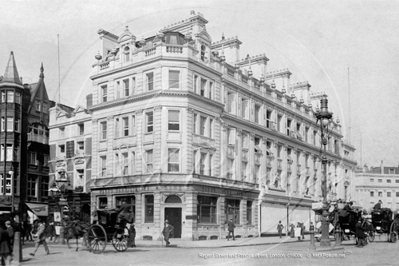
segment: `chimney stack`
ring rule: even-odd
[[[381,174],[384,174],[383,161],[382,159],[381,162]]]

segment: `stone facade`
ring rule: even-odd
[[[267,72],[268,58],[263,54],[239,58],[240,41],[235,37],[214,42],[204,26],[209,22],[201,14],[193,12],[189,18],[161,29],[158,34],[137,40],[128,28],[119,36],[104,30],[99,30],[101,48],[94,65],[92,103],[90,108],[92,127],[92,174],[90,186],[93,221],[97,209],[118,207],[123,199],[130,203],[134,212],[137,237],[144,239],[158,239],[166,218],[175,228],[175,237],[195,240],[227,237],[225,221],[232,219],[236,222],[236,235],[248,237],[275,232],[278,221],[307,223],[312,218],[311,203],[321,199],[320,181],[321,175],[319,128],[312,108],[323,94],[310,94],[308,82],[290,84],[291,73],[286,69]],[[334,121],[330,132],[327,156],[329,161],[327,171],[330,199],[345,198],[344,171],[352,171],[355,164],[352,157],[343,157],[343,150],[351,151],[342,140],[340,121]]]

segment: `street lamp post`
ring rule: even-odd
[[[315,115],[317,119],[316,123],[319,123],[321,132],[321,136],[322,154],[321,160],[323,168],[323,174],[321,182],[321,186],[323,202],[323,211],[321,217],[322,227],[322,231],[321,246],[329,246],[331,245],[329,237],[329,223],[327,219],[328,215],[327,188],[327,167],[326,146],[328,143],[328,127],[331,123],[333,114],[328,111],[328,102],[327,97],[325,94],[320,101],[321,105],[321,109],[317,111]]]
[[[60,227],[60,231],[59,244],[65,244],[64,235],[64,206],[68,205],[67,200],[68,199],[64,198],[64,194],[67,192],[68,186],[68,179],[66,178],[58,178],[60,179],[56,179],[54,183],[52,188],[48,189],[52,195],[53,196],[57,196],[55,195],[60,194],[60,196],[58,204],[60,208],[60,220],[61,218]]]

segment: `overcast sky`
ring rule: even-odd
[[[244,1],[198,1],[150,1],[125,0],[101,1],[58,1],[42,0],[34,1],[0,0],[1,5],[0,26],[0,74],[5,70],[10,51],[14,52],[19,73],[27,83],[38,81],[41,61],[44,65],[45,82],[51,99],[58,102],[57,37],[59,33],[61,75],[61,102],[74,107],[79,104],[85,105],[85,96],[92,91],[90,75],[100,45],[97,30],[101,28],[120,35],[127,24],[132,33],[140,38],[158,30],[169,24],[188,18],[191,10],[202,13],[208,21],[207,30],[215,41],[220,39],[223,32],[226,37],[237,36],[242,41],[241,56],[265,53],[269,60],[268,70],[287,68],[292,72],[291,82],[308,81],[313,92],[325,91],[329,96],[330,110],[334,112],[334,117],[339,117],[344,128],[345,135],[358,150],[357,159],[358,163],[379,166],[382,159],[385,165],[399,166],[399,156],[397,152],[399,146],[398,100],[399,64],[398,55],[399,1],[393,1]],[[348,88],[348,67],[349,71],[350,94]],[[352,130],[348,133],[349,122]],[[349,94],[351,101],[349,109]]]

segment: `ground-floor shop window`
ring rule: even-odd
[[[240,200],[226,199],[225,204],[226,219],[229,221],[231,219],[233,219],[233,222],[236,224],[240,224]]]
[[[197,210],[198,220],[199,223],[216,223],[216,215],[217,197],[198,196],[197,200],[198,200]]]
[[[145,195],[145,223],[153,223],[154,221],[154,196],[152,195]]]
[[[254,202],[250,201],[247,201],[247,223],[248,225],[252,225],[252,203]]]
[[[99,205],[98,209],[106,209],[108,204],[107,198],[105,197],[100,197],[102,198],[98,198],[98,203],[99,201],[98,207]]]

